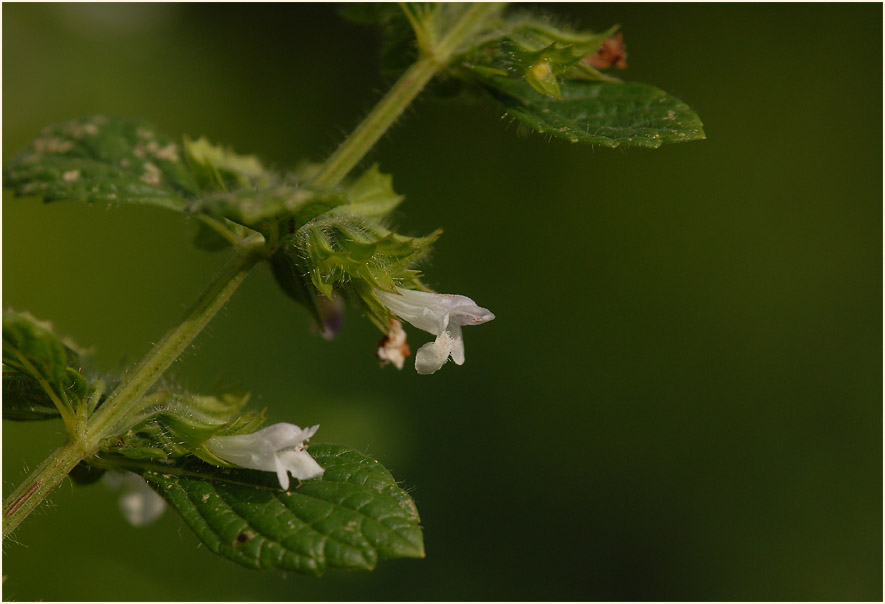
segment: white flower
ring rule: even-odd
[[[206,441],[205,445],[210,452],[226,461],[244,468],[276,472],[281,488],[286,491],[289,487],[289,473],[296,479],[305,480],[321,476],[325,471],[307,452],[304,443],[316,433],[319,425],[304,429],[290,423],[278,423],[250,434],[229,436],[217,436]]]
[[[477,325],[493,320],[496,316],[487,309],[480,307],[471,299],[462,295],[440,294],[398,288],[396,294],[375,289],[374,293],[391,312],[416,327],[437,336],[436,340],[421,347],[416,354],[415,365],[418,374],[433,374],[451,357],[457,365],[461,365],[465,362],[464,348],[461,327],[465,325]]]
[[[164,499],[150,487],[142,477],[132,472],[110,470],[103,477],[104,484],[114,490],[122,489],[123,493],[119,502],[119,506],[126,519],[134,526],[139,527],[152,523],[162,515],[166,507]]]

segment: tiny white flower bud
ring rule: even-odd
[[[276,472],[282,490],[289,490],[289,473],[296,479],[305,480],[321,476],[325,471],[309,454],[304,443],[316,433],[319,425],[303,429],[296,425],[287,423],[278,423],[250,434],[229,436],[216,436],[203,443],[211,453],[226,461],[244,468]]]
[[[132,472],[109,470],[102,478],[106,486],[114,490],[123,490],[119,503],[120,510],[131,525],[139,527],[152,523],[162,515],[166,507],[165,500],[149,486],[143,478]]]
[[[465,325],[478,325],[492,320],[496,317],[490,310],[478,306],[472,299],[465,296],[448,294],[440,294],[397,288],[397,294],[375,289],[374,294],[392,313],[416,327],[437,336],[436,341],[422,346],[416,355],[416,369],[419,374],[433,374],[451,357],[456,364],[461,365],[465,360],[463,339],[461,327]]]

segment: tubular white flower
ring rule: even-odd
[[[139,527],[152,523],[162,515],[166,508],[166,504],[163,498],[151,488],[143,478],[132,472],[110,470],[103,476],[103,482],[110,488],[116,490],[122,489],[123,493],[119,502],[120,509],[130,524]]]
[[[396,294],[375,289],[375,294],[392,313],[416,327],[437,336],[436,340],[421,347],[416,354],[415,367],[418,374],[431,374],[438,370],[450,357],[458,366],[465,362],[464,346],[461,327],[465,325],[477,325],[493,320],[496,316],[487,309],[479,306],[471,299],[465,296],[448,294],[439,294],[398,288]]]
[[[276,472],[281,488],[286,491],[289,487],[289,474],[299,480],[305,480],[321,476],[325,471],[309,454],[304,443],[316,433],[319,425],[303,429],[296,425],[285,423],[278,423],[250,434],[229,436],[216,436],[203,443],[211,453],[226,461],[244,468]]]

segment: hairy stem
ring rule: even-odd
[[[52,453],[4,502],[3,519],[3,536],[4,540],[68,474],[85,456],[81,443],[71,441]]]
[[[459,46],[474,32],[478,29],[487,18],[501,9],[504,4],[492,3],[479,3],[471,6],[441,39],[437,45],[425,49],[420,59],[407,70],[368,115],[325,163],[313,179],[314,185],[330,188],[336,186],[365,155],[369,150],[392,125],[430,80],[446,66]]]
[[[257,240],[254,247],[245,246],[234,260],[212,285],[206,289],[186,315],[184,320],[161,339],[109,397],[90,420],[87,427],[87,450],[91,452],[125,416],[136,403],[156,382],[174,361],[183,353],[193,340],[223,306],[243,281],[251,269],[263,256],[259,251],[263,245],[263,239]]]
[[[252,267],[263,257],[261,253],[262,241],[258,240],[251,245],[243,243],[237,256],[215,282],[207,288],[186,315],[183,321],[163,337],[114,391],[87,423],[84,437],[73,440],[53,453],[4,501],[3,522],[3,538],[13,531],[64,478],[76,464],[95,453],[103,439],[111,436],[115,428],[137,404],[168,368],[186,349],[200,332],[223,306],[243,281]]]

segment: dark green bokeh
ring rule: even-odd
[[[372,356],[379,334],[356,312],[349,314],[342,337],[330,344],[310,333],[308,314],[278,291],[268,270],[257,270],[169,376],[194,391],[233,385],[253,389],[255,405],[268,407],[272,420],[322,424],[319,441],[345,443],[378,457],[409,488],[423,516],[428,559],[382,562],[374,573],[330,573],[322,579],[249,571],[210,554],[173,513],[145,530],[128,527],[116,509],[116,497],[101,486],[64,487],[4,545],[4,598],[23,600],[413,600],[755,600],[880,600],[882,596],[882,187],[881,5],[606,5],[546,6],[590,29],[622,23],[630,53],[628,79],[655,84],[688,102],[703,118],[708,141],[648,151],[610,151],[524,136],[493,107],[422,98],[370,157],[395,176],[395,187],[407,196],[400,218],[403,232],[418,234],[445,227],[427,278],[437,290],[467,294],[497,314],[495,323],[465,330],[468,362],[429,377],[377,367]],[[94,113],[149,119],[171,137],[203,134],[281,167],[324,158],[390,84],[378,75],[375,32],[340,20],[329,5],[5,5],[3,11],[3,152],[6,159],[48,124]],[[94,367],[106,372],[130,367],[177,319],[225,261],[190,245],[195,226],[173,213],[147,207],[106,208],[14,198],[3,192],[3,306],[33,312],[93,351]],[[6,493],[62,439],[61,425],[3,423],[3,483]],[[413,349],[428,338],[412,330]]]

